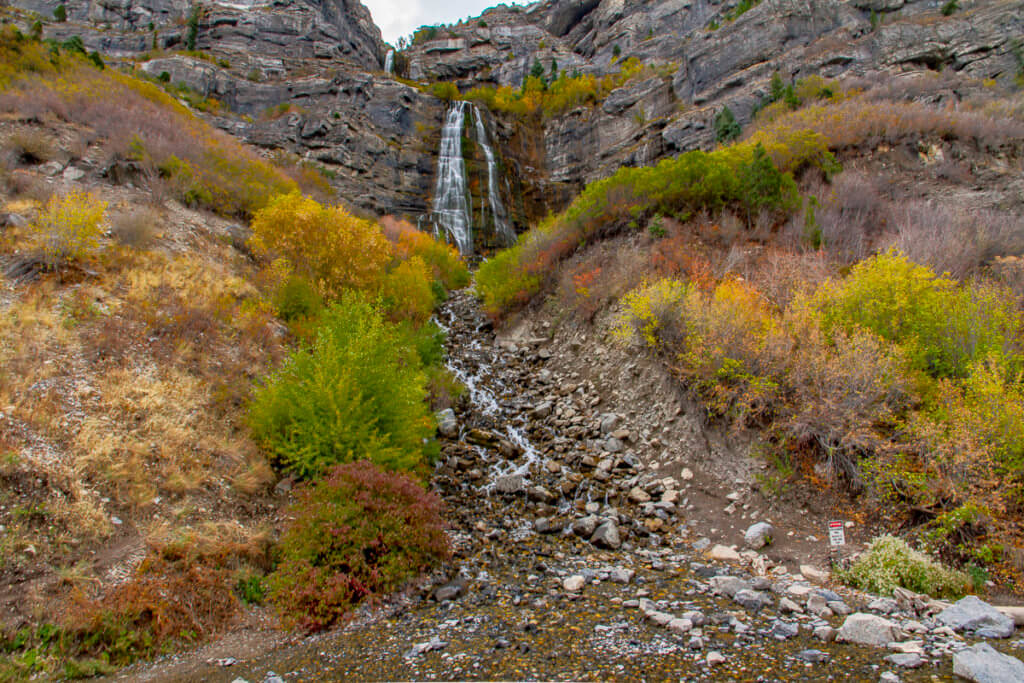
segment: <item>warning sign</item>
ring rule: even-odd
[[[845,545],[845,538],[844,525],[842,521],[830,521],[828,525],[829,527],[829,535],[830,545],[834,547]]]

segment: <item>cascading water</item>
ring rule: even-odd
[[[501,198],[497,180],[497,166],[494,153],[489,143],[487,134],[479,108],[474,106],[473,111],[475,122],[477,141],[484,153],[487,164],[488,183],[487,188],[489,205],[497,234],[505,241],[506,245],[511,246],[515,241],[515,234],[511,227]]]
[[[386,55],[384,67],[385,74],[392,75],[394,72],[394,49],[389,49]]]
[[[462,132],[466,101],[455,101],[448,111],[442,133],[438,164],[437,179],[432,210],[435,226],[438,232],[442,230],[454,242],[461,253],[466,254],[472,253],[472,234],[470,220],[470,206],[468,196],[464,159],[462,153]]]

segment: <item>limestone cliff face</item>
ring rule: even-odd
[[[366,69],[380,69],[385,51],[379,28],[374,24],[368,10],[357,0],[234,0],[222,2],[183,0],[68,0],[65,4],[69,23],[51,27],[57,36],[80,35],[87,46],[106,53],[123,54],[158,49],[185,49],[189,18],[198,10],[199,20],[196,48],[266,57],[339,59]],[[60,2],[56,0],[15,0],[10,4],[50,17]]]
[[[965,0],[952,16],[942,16],[937,0],[763,0],[740,14],[736,0],[543,0],[527,7],[497,7],[476,18],[439,30],[399,55],[399,74],[422,84],[453,80],[462,91],[478,85],[519,87],[538,60],[543,67],[602,76],[617,72],[628,57],[656,67],[655,75],[631,80],[598,102],[550,117],[523,120],[497,111],[487,117],[504,176],[501,186],[514,223],[520,229],[549,210],[559,210],[586,182],[608,175],[620,166],[650,164],[665,156],[713,144],[713,117],[726,105],[746,125],[775,72],[787,79],[937,71],[953,74],[958,85],[943,96],[955,100],[988,78],[1009,86],[1020,68],[1013,37],[1024,35],[1024,0]],[[47,24],[47,37],[81,36],[88,47],[138,63],[145,72],[185,84],[224,103],[227,111],[216,120],[224,128],[261,147],[291,151],[326,168],[341,197],[357,207],[418,217],[428,210],[433,186],[439,133],[447,104],[382,72],[386,47],[367,10],[356,0],[242,0],[202,3],[195,46],[212,60],[173,53],[184,49],[196,5],[186,0],[91,0],[67,3],[69,22]],[[13,5],[50,16],[57,0],[13,0]],[[469,158],[467,167],[480,166],[482,160]]]

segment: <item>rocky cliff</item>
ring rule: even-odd
[[[263,149],[293,152],[324,169],[344,200],[369,211],[418,217],[429,211],[440,128],[448,105],[431,94],[430,84],[450,80],[462,93],[479,86],[518,88],[533,69],[603,77],[618,73],[629,61],[651,67],[593,102],[548,115],[522,116],[499,111],[488,117],[505,180],[500,187],[518,229],[550,210],[558,209],[587,182],[608,175],[620,166],[650,164],[665,156],[714,144],[713,117],[727,105],[742,126],[765,96],[774,73],[789,82],[806,76],[878,78],[879,74],[945,73],[951,85],[937,97],[954,104],[979,87],[1012,86],[1021,68],[1020,46],[1012,38],[1024,34],[1024,4],[1019,0],[977,0],[946,16],[936,0],[763,0],[759,3],[709,0],[549,0],[524,7],[498,6],[469,21],[424,30],[396,61],[401,80],[382,72],[386,47],[367,10],[356,0],[285,0],[198,4],[181,0],[102,0],[67,3],[69,21],[45,25],[47,37],[81,36],[86,46],[223,103],[217,124]],[[49,17],[58,3],[54,0],[14,0],[17,6]],[[465,144],[469,168],[482,166],[479,151]],[[485,178],[468,182],[476,201]],[[198,52],[182,51],[192,43]]]

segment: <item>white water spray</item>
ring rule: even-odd
[[[393,75],[394,71],[394,49],[389,49],[386,55],[384,66],[385,73],[389,75]]]
[[[462,255],[472,253],[472,235],[464,159],[462,153],[462,130],[464,122],[465,101],[454,101],[448,112],[442,133],[432,213],[437,227],[443,230],[456,245]]]
[[[497,166],[494,153],[489,143],[487,134],[479,108],[473,106],[477,139],[484,153],[487,163],[488,185],[488,200],[496,232],[505,242],[508,247],[515,243],[515,234],[511,227],[501,198],[497,180]]]

